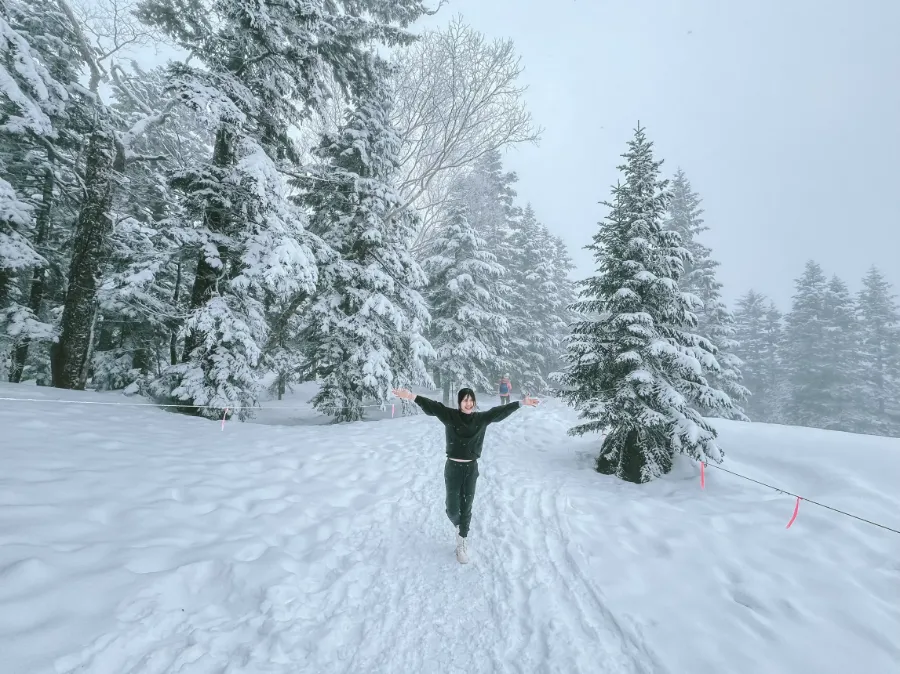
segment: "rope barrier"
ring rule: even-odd
[[[804,501],[868,524],[872,525],[896,534],[900,534],[900,530],[890,527],[819,502],[766,483],[732,471],[714,464],[706,464],[701,461],[701,489],[705,484],[705,480],[703,472],[704,467],[708,465],[713,468],[730,474],[740,478],[757,484],[772,490],[796,498],[794,511],[791,519],[786,527],[789,528],[793,524],[797,517],[800,501]]]
[[[700,462],[700,471],[701,489],[706,487],[705,469],[707,465],[715,469],[754,483],[782,494],[796,498],[794,511],[791,518],[786,527],[790,528],[797,518],[800,501],[804,501],[896,534],[900,535],[900,530],[876,522],[766,483],[730,470],[717,465]],[[222,409],[222,405],[161,404],[153,403],[130,403],[99,401],[87,401],[56,399],[0,397],[0,401],[69,404],[135,407],[212,409]],[[252,409],[289,410],[309,409],[309,406],[245,406],[227,405],[222,418],[222,431],[229,410]],[[360,406],[361,409],[381,408],[386,409],[387,403]],[[395,402],[390,405],[392,419],[395,413]],[[339,409],[349,409],[344,407]]]

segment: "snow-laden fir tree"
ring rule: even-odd
[[[545,392],[549,386],[546,378],[550,356],[561,352],[561,341],[567,318],[566,308],[573,299],[567,292],[571,284],[561,279],[558,270],[559,265],[566,270],[565,250],[561,251],[549,232],[536,218],[533,208],[528,204],[521,216],[512,221],[510,239],[511,256],[506,265],[509,285],[515,298],[509,315],[510,333],[507,341],[519,391],[531,393]]]
[[[829,371],[829,379],[826,391],[829,400],[828,423],[823,427],[835,430],[856,431],[860,425],[858,405],[861,401],[859,393],[860,340],[855,303],[845,282],[833,275],[827,286],[824,305],[826,359],[826,365]]]
[[[595,431],[605,433],[596,470],[642,484],[670,471],[676,452],[703,461],[721,461],[723,454],[716,442],[716,432],[691,405],[729,414],[734,405],[726,394],[710,385],[703,373],[718,371],[713,344],[693,332],[697,322],[692,310],[692,299],[677,287],[688,252],[680,246],[678,233],[661,229],[668,202],[668,181],[660,179],[660,162],[653,159],[652,146],[639,126],[620,167],[625,181],[613,188],[612,202],[603,202],[611,209],[592,243],[599,274],[586,280],[575,308],[588,318],[575,324],[568,345],[567,368],[562,379],[562,395],[574,405],[584,422],[568,431],[573,436]]]
[[[139,14],[145,22],[163,31],[192,56],[197,64],[179,63],[170,68],[171,86],[178,98],[202,116],[216,133],[211,159],[173,175],[173,185],[183,193],[183,206],[197,221],[196,269],[193,276],[182,363],[167,370],[161,388],[187,405],[207,405],[202,414],[221,415],[221,408],[239,405],[243,416],[258,398],[260,361],[269,340],[268,317],[274,304],[282,311],[298,307],[297,296],[316,291],[319,263],[327,263],[328,255],[316,256],[317,244],[304,230],[305,215],[291,203],[283,172],[295,172],[301,152],[289,133],[313,111],[322,110],[336,88],[355,98],[378,83],[370,52],[377,44],[406,44],[414,38],[404,29],[427,10],[420,0],[188,0],[142,0]]]
[[[67,50],[53,24],[59,16],[54,6],[38,13],[36,5],[15,0],[4,0],[0,5],[0,154],[0,372],[14,381],[20,381],[29,343],[34,340],[48,341],[54,334],[53,326],[41,318],[41,297],[32,297],[32,279],[42,279],[49,262],[41,250],[48,237],[56,174],[52,159],[66,139],[64,129],[70,95],[65,77],[74,77],[74,70],[57,68],[55,59],[45,59],[40,49],[46,36],[55,37],[55,53],[65,56]]]
[[[806,264],[803,274],[796,281],[791,311],[785,316],[784,347],[786,376],[789,382],[789,398],[786,405],[786,421],[793,425],[821,428],[827,427],[831,412],[829,391],[832,384],[831,355],[826,337],[827,326],[826,311],[827,280],[820,266],[810,259]]]
[[[430,317],[421,292],[428,280],[407,249],[416,232],[413,213],[401,210],[401,200],[391,184],[398,170],[399,139],[390,122],[390,93],[387,76],[359,101],[337,136],[325,136],[318,153],[327,163],[310,187],[308,201],[313,213],[308,227],[337,254],[336,259],[322,267],[308,314],[309,329],[304,337],[314,375],[321,385],[312,401],[317,409],[339,421],[356,421],[364,417],[364,405],[388,402],[392,388],[432,384],[424,360],[434,353],[422,333]]]
[[[734,317],[721,298],[722,283],[718,281],[716,273],[720,263],[711,258],[711,249],[699,241],[698,236],[709,229],[704,223],[700,197],[693,189],[683,170],[677,169],[672,182],[669,209],[664,224],[665,229],[677,232],[681,238],[681,245],[691,254],[684,264],[684,271],[679,281],[680,289],[700,300],[694,310],[698,320],[697,332],[716,346],[719,371],[707,374],[713,384],[726,392],[734,403],[730,413],[731,418],[747,420],[740,405],[751,393],[743,384],[741,360],[734,352],[738,345],[735,339]],[[715,416],[713,410],[699,410],[706,415]]]
[[[465,203],[468,222],[484,240],[485,249],[493,255],[500,272],[494,279],[482,279],[490,293],[510,307],[510,318],[524,303],[524,288],[512,271],[522,251],[514,240],[514,228],[521,215],[520,209],[515,205],[517,175],[513,172],[504,171],[500,152],[495,149],[486,153],[476,161],[472,169],[458,180],[451,191],[451,197],[454,202],[461,200]],[[514,342],[528,337],[508,331],[504,333],[484,334],[485,343],[493,345],[493,353],[489,362],[494,378],[509,372],[520,378],[523,368],[530,368],[522,359],[521,345]]]
[[[737,354],[744,364],[742,370],[745,385],[753,392],[748,401],[748,412],[754,420],[777,423],[782,420],[781,409],[785,402],[785,382],[781,365],[782,321],[781,313],[771,300],[751,289],[738,300],[735,315],[736,339],[738,343]]]
[[[572,309],[577,297],[575,284],[570,277],[570,273],[575,267],[566,245],[560,237],[551,234],[548,241],[553,265],[552,286],[554,290],[551,301],[550,313],[547,317],[547,327],[551,334],[551,338],[544,350],[544,379],[553,387],[558,380],[560,371],[564,366],[565,345],[572,325],[583,317]]]
[[[468,221],[466,203],[460,201],[450,206],[447,222],[430,244],[431,254],[422,263],[430,280],[427,294],[432,320],[428,335],[435,352],[433,363],[443,388],[445,404],[449,404],[451,387],[464,385],[483,390],[492,390],[494,382],[497,338],[505,336],[509,328],[507,316],[510,307],[492,292],[492,288],[503,271],[492,252],[487,250],[485,240]]]
[[[100,319],[97,326],[97,343],[92,361],[92,386],[96,388],[148,390],[153,379],[162,368],[179,364],[178,319],[186,310],[186,269],[192,261],[184,252],[197,244],[194,224],[181,209],[168,179],[173,171],[187,168],[208,156],[212,138],[193,113],[182,107],[173,107],[165,92],[168,83],[165,67],[144,71],[134,64],[128,74],[117,65],[111,105],[130,128],[150,116],[166,115],[166,123],[154,125],[131,143],[132,152],[159,160],[129,163],[123,172],[128,188],[119,190],[113,201],[113,215],[117,224],[110,238],[109,254],[104,262],[104,283],[100,291]]]
[[[900,313],[890,284],[879,269],[871,267],[862,282],[862,287],[857,296],[861,350],[857,375],[860,386],[859,396],[862,403],[860,410],[860,432],[889,436],[900,436]]]

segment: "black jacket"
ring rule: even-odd
[[[474,412],[470,414],[464,414],[460,410],[448,407],[439,402],[417,395],[414,400],[426,415],[437,417],[445,426],[446,444],[446,453],[448,458],[468,460],[480,459],[486,429],[489,424],[500,421],[508,417],[521,406],[519,401],[494,407],[485,412]]]

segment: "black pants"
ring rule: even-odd
[[[501,404],[509,404],[510,400],[510,394],[500,394],[500,398]]]
[[[463,463],[447,459],[444,472],[446,491],[446,513],[451,522],[460,527],[460,536],[467,537],[472,514],[472,508],[475,492],[476,482],[479,475],[477,461]]]

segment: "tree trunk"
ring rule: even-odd
[[[177,310],[178,305],[180,298],[182,279],[182,262],[180,259],[177,265],[177,274],[175,283],[175,287],[173,295],[173,306]],[[172,366],[178,364],[177,339],[178,330],[172,329],[170,336],[170,362]]]
[[[95,304],[93,315],[87,340],[87,349],[83,361],[77,384],[77,390],[84,390],[90,373],[90,368],[91,358],[94,350],[96,327],[99,315],[99,304]]]
[[[82,390],[90,350],[103,258],[112,227],[110,213],[115,173],[123,169],[124,157],[118,152],[112,129],[103,126],[92,133],[88,144],[85,163],[85,199],[80,210],[73,239],[73,251],[61,324],[62,329],[59,340],[51,349],[53,387]]]
[[[53,158],[52,152],[48,157],[48,164],[45,168],[43,185],[41,206],[36,215],[37,233],[34,246],[39,250],[49,238],[51,225],[51,214],[53,203],[53,191],[55,183],[55,177],[52,164]],[[30,292],[29,307],[36,318],[40,316],[45,293],[47,269],[40,267],[33,270]],[[10,374],[9,381],[13,383],[20,383],[22,378],[30,346],[30,339],[26,336],[21,343],[17,346],[13,355],[13,364]]]
[[[0,268],[0,311],[5,307],[8,300],[9,289],[12,279],[12,275],[8,269]]]
[[[443,374],[442,378],[443,388],[443,402],[445,406],[450,406],[451,386],[451,381],[449,376]]]
[[[190,300],[190,310],[195,311],[204,305],[212,296],[219,274],[207,261],[205,252],[201,250],[198,255],[197,267]],[[218,129],[216,136],[213,157],[213,165],[219,167],[225,167],[231,164],[233,159],[232,142],[232,135],[226,129]],[[206,216],[207,227],[214,233],[223,233],[227,219],[226,214],[222,208],[215,208],[207,211]],[[203,335],[196,330],[192,330],[186,337],[184,350],[182,356],[182,362],[189,362],[193,351],[203,342]],[[219,260],[226,265],[229,252],[226,246],[218,245]]]

